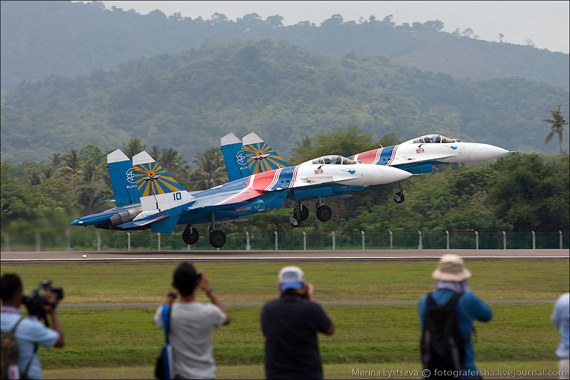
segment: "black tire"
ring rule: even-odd
[[[320,222],[325,222],[331,219],[332,215],[332,211],[330,207],[325,205],[321,205],[323,206],[318,207],[316,212],[318,220],[322,221]]]
[[[304,221],[308,218],[309,214],[309,210],[306,206],[302,205],[301,204],[300,221]]]
[[[222,231],[218,230],[214,230],[210,235],[209,240],[211,245],[215,248],[219,248],[223,246],[225,244],[226,240],[226,234]]]
[[[185,243],[189,245],[193,245],[197,243],[199,239],[199,232],[194,228],[189,227],[191,228],[187,228],[183,231],[182,238]]]
[[[289,221],[291,227],[296,228],[301,226],[301,220],[299,218],[291,217]]]
[[[393,196],[393,198],[396,203],[403,203],[405,198],[403,193],[395,193]]]

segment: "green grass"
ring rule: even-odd
[[[339,379],[354,378],[370,378],[379,379],[395,378],[392,374],[396,371],[421,371],[420,363],[413,363],[375,363],[368,365],[340,364],[324,364],[324,371],[325,378]],[[90,368],[59,370],[44,370],[44,378],[49,379],[115,379],[119,378],[140,379],[153,379],[154,366],[145,366],[141,367]],[[482,362],[478,364],[479,371],[492,371],[496,374],[508,371],[521,371],[521,375],[515,377],[520,379],[557,378],[557,376],[538,376],[527,371],[557,371],[558,361],[545,361],[543,362],[496,362],[490,363]],[[217,377],[223,379],[242,379],[246,378],[257,379],[265,379],[263,365],[243,365],[239,366],[217,366]],[[352,376],[355,370],[370,371],[376,371],[374,376]],[[493,376],[486,374],[483,378],[502,378],[515,376]],[[421,376],[410,376],[408,378],[417,379]]]
[[[196,267],[205,271],[222,301],[266,301],[277,296],[276,279],[279,268],[295,263],[303,268],[308,280],[315,284],[317,300],[415,300],[433,288],[432,270],[437,266],[435,262],[381,262],[283,263],[262,262],[258,263],[198,263]],[[152,367],[163,341],[163,333],[152,324],[155,307],[87,308],[58,310],[67,337],[64,349],[40,349],[46,378],[152,378]],[[366,370],[419,368],[419,322],[415,305],[324,305],[326,310],[336,323],[338,332],[332,337],[320,336],[320,345],[326,376],[332,378],[350,378],[352,367]],[[1,273],[16,272],[22,276],[26,292],[41,280],[48,278],[65,288],[65,303],[105,302],[161,302],[169,288],[172,272],[178,263],[142,264],[110,264],[81,262],[72,264],[2,264]],[[495,318],[489,323],[476,325],[478,334],[475,344],[478,362],[501,368],[557,368],[554,350],[558,343],[558,332],[549,322],[553,304],[491,304]],[[569,288],[569,269],[567,261],[551,260],[529,261],[468,261],[467,266],[474,274],[470,283],[476,294],[485,299],[555,299]],[[216,330],[214,334],[214,355],[219,366],[218,378],[263,378],[263,339],[259,324],[260,306],[228,306],[233,321],[231,325]]]
[[[300,262],[197,263],[196,267],[206,273],[218,295],[223,301],[265,301],[276,296],[277,288],[277,273],[284,265],[299,265],[305,272],[307,280],[315,285],[317,299],[322,300],[417,300],[421,294],[431,291],[434,283],[430,273],[437,267],[435,262],[421,261],[417,262]],[[21,274],[26,292],[30,290],[44,279],[52,279],[54,284],[64,286],[66,303],[119,302],[162,302],[170,287],[173,271],[179,263],[98,263],[86,261],[72,264],[2,264],[1,273],[14,272]],[[467,261],[467,266],[474,275],[469,281],[478,296],[484,299],[555,299],[569,288],[569,266],[566,260],[526,260],[522,261]]]
[[[102,308],[98,309],[61,309],[60,316],[66,335],[66,347],[59,349],[42,350],[41,355],[44,368],[112,367],[117,366],[147,366],[153,363],[163,342],[162,332],[151,323],[155,308]],[[416,305],[328,305],[324,308],[336,323],[337,331],[334,336],[320,336],[320,345],[323,362],[327,364],[388,363],[411,362],[418,360],[420,333]],[[501,361],[546,361],[554,359],[554,350],[558,342],[558,331],[550,324],[549,317],[552,311],[552,304],[497,304],[492,306],[494,317],[492,323],[477,323],[478,336],[475,345],[478,359],[486,362]],[[227,307],[233,319],[230,325],[216,330],[214,334],[214,354],[219,365],[258,365],[263,363],[263,339],[259,324],[260,306],[255,306]]]

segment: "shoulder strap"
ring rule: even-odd
[[[20,323],[24,318],[22,315],[21,317],[14,326],[11,330],[10,333],[13,335],[14,334],[16,329]]]
[[[457,306],[458,302],[462,295],[462,293],[455,293],[454,291],[454,293],[449,300],[446,305],[446,307],[453,308],[451,307],[455,308]]]
[[[169,337],[168,339],[170,328],[170,321],[171,311],[172,307],[168,305],[164,305],[161,312],[162,322],[166,338],[166,344],[169,344]]]

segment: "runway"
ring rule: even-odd
[[[73,262],[85,261],[94,262],[162,262],[181,261],[185,260],[197,262],[252,261],[399,261],[438,260],[443,254],[450,253],[458,254],[468,260],[517,260],[546,259],[569,260],[570,250],[550,249],[488,250],[477,250],[445,249],[443,250],[309,250],[303,251],[297,250],[291,251],[283,250],[275,251],[215,250],[193,251],[113,251],[99,252],[95,251],[75,252],[63,251],[1,252],[1,263],[28,263]]]

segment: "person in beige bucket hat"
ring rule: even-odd
[[[432,276],[435,280],[435,290],[423,296],[420,300],[418,307],[422,333],[422,364],[424,368],[429,368],[429,362],[436,355],[424,354],[428,349],[425,342],[426,331],[434,332],[432,328],[438,318],[442,318],[441,310],[445,309],[451,318],[456,318],[457,336],[460,344],[463,348],[461,355],[451,355],[458,358],[452,363],[459,378],[479,378],[480,374],[475,365],[475,354],[471,339],[471,334],[474,328],[474,321],[489,322],[492,318],[491,309],[483,301],[473,294],[467,280],[473,274],[465,267],[464,260],[456,254],[445,254],[440,258],[437,268],[432,272]],[[431,375],[437,377],[436,373]]]

